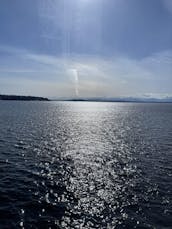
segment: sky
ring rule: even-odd
[[[162,98],[172,96],[172,0],[28,0],[0,0],[0,94],[13,94],[43,96],[51,98],[58,98],[65,97],[69,98],[78,97],[151,97]]]

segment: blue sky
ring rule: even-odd
[[[18,94],[54,97],[99,96],[97,97],[130,96],[163,97],[172,96],[172,0],[166,0],[69,0],[1,0],[0,7],[0,93],[9,94]]]

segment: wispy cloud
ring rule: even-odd
[[[172,1],[170,0],[162,0],[163,3],[166,9],[171,13],[172,13]]]
[[[156,53],[151,56],[138,60],[133,59],[122,56],[121,57],[103,58],[98,56],[76,55],[71,56],[70,59],[64,59],[64,57],[58,56],[53,56],[37,54],[26,50],[20,50],[7,47],[3,47],[3,51],[8,53],[2,67],[0,64],[0,79],[7,84],[14,84],[14,88],[20,88],[15,85],[25,85],[29,91],[35,94],[39,93],[48,96],[79,96],[112,96],[136,96],[155,93],[153,95],[167,93],[171,93],[172,77],[171,78],[172,68],[172,51],[168,50],[160,53]],[[15,65],[12,64],[10,58],[15,55]]]

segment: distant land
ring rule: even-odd
[[[61,98],[55,99],[57,98],[53,98],[50,100],[57,101],[83,101],[100,102],[131,102],[148,103],[172,103],[172,97],[156,98],[148,98],[144,97],[140,98],[136,97],[124,97],[110,98],[106,98],[94,97],[92,98]]]
[[[10,100],[29,101],[63,101],[84,102],[123,102],[150,103],[172,103],[172,97],[157,98],[143,97],[117,97],[113,98],[99,97],[92,97],[86,98],[88,97],[68,98],[49,98],[33,96],[14,95],[1,95],[0,93],[0,100]]]
[[[49,99],[47,98],[39,97],[31,96],[27,96],[13,95],[0,95],[0,100],[13,100],[28,101],[49,101]]]

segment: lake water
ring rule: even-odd
[[[172,204],[171,200],[172,190],[172,104],[107,103],[93,102],[46,102],[0,101],[0,228],[112,228],[172,228]]]

